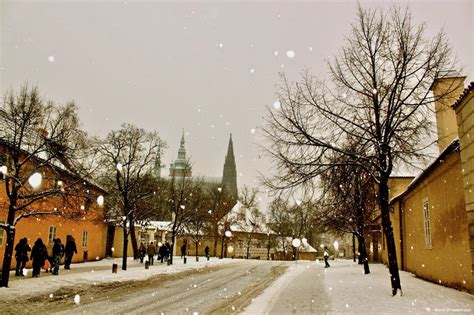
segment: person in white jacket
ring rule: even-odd
[[[325,268],[329,268],[330,266],[328,262],[329,256],[328,248],[326,247],[325,246],[325,250],[323,255],[325,263]]]

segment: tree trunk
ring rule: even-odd
[[[250,251],[251,241],[252,239],[250,235],[249,241],[247,243],[247,251],[246,258],[249,259],[250,259]]]
[[[356,262],[356,256],[355,241],[355,235],[353,232],[352,236],[352,240],[353,254],[353,262]]]
[[[173,235],[173,238],[171,242],[170,248],[169,259],[169,264],[172,265],[173,263],[173,258],[174,248],[175,244],[174,243],[175,238]]]
[[[122,270],[127,270],[127,264],[128,246],[128,234],[126,226],[124,226],[123,229],[123,251],[122,266]]]
[[[368,261],[367,254],[365,238],[363,233],[362,233],[358,235],[359,249],[360,254],[359,257],[359,261],[362,261],[358,264],[363,264],[364,268],[364,273],[366,274],[370,274],[370,270]]]
[[[2,267],[2,274],[0,282],[0,287],[8,287],[10,271],[11,264],[14,246],[15,234],[16,230],[13,226],[15,210],[14,207],[15,202],[10,201],[8,212],[7,222],[8,226],[5,230],[7,240],[6,245],[4,252],[4,257]]]
[[[199,256],[198,251],[199,241],[195,241],[195,250],[196,256],[195,254],[196,258],[196,261],[199,261]]]
[[[220,258],[222,259],[224,256],[224,248],[225,236],[226,238],[225,234],[223,234],[221,242],[221,253]]]
[[[392,296],[396,295],[398,288],[401,292],[401,286],[397,261],[395,241],[392,227],[390,217],[389,201],[388,176],[384,176],[380,179],[379,188],[379,200],[381,209],[382,225],[385,234],[387,246],[388,258],[388,264],[390,275],[392,291]]]
[[[214,229],[214,241],[213,256],[215,257],[217,256],[217,252],[218,236],[218,229],[217,224]]]
[[[137,240],[135,230],[134,222],[131,219],[130,224],[130,235],[132,246],[134,260],[139,259],[139,255],[138,248]]]

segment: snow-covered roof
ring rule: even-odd
[[[172,227],[172,222],[170,221],[149,221],[146,227],[151,228],[157,229],[158,230],[171,231]]]
[[[304,245],[302,241],[301,245],[298,250],[301,253],[315,253],[318,251],[308,243],[305,244]],[[291,248],[292,240],[294,240],[290,237],[286,237],[284,240],[287,245],[287,249],[290,248]],[[283,251],[283,242],[281,241],[277,243],[276,250],[278,251]]]

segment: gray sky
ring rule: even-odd
[[[265,170],[268,164],[262,157],[256,144],[265,106],[271,106],[275,100],[275,85],[278,81],[278,72],[283,71],[293,78],[297,78],[300,71],[307,67],[324,76],[327,72],[325,61],[337,52],[355,17],[356,1],[282,1],[278,2],[222,1],[160,1],[75,1],[0,1],[1,36],[0,89],[17,88],[26,81],[37,85],[45,96],[60,103],[73,99],[80,107],[80,116],[84,127],[91,135],[102,135],[128,121],[148,130],[157,130],[169,145],[163,160],[167,165],[176,158],[182,127],[186,132],[186,149],[195,164],[194,172],[202,175],[221,176],[229,134],[233,134],[239,185],[256,185],[257,170]],[[473,0],[453,0],[449,1],[411,1],[410,6],[417,21],[426,21],[429,35],[444,28],[469,80],[473,80],[473,20],[474,15]],[[363,6],[389,6],[389,1],[362,2]],[[289,49],[296,53],[293,59],[286,57]]]

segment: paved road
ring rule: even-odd
[[[49,306],[47,312],[60,310],[64,314],[78,313],[137,314],[167,314],[171,313],[177,314],[227,314],[239,312],[285,271],[289,264],[288,262],[248,261],[243,260],[237,263],[223,266],[206,268],[177,274],[168,278],[150,282],[137,287],[119,286],[90,295],[82,296],[80,305],[63,305]]]

